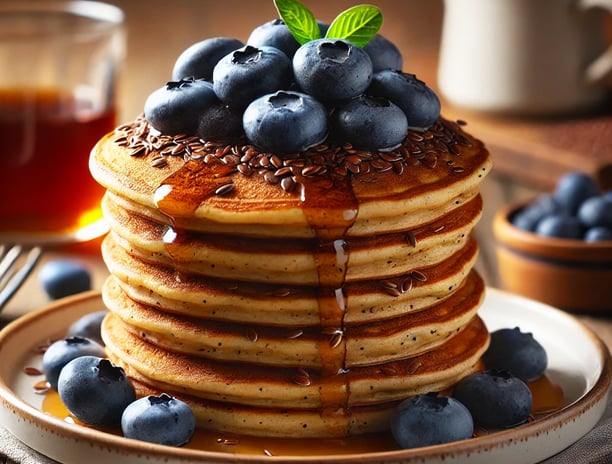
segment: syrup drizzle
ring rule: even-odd
[[[354,194],[350,176],[331,176],[297,177],[300,196],[307,222],[316,237],[312,251],[318,274],[317,296],[320,318],[319,351],[322,365],[321,372],[314,376],[309,372],[300,374],[310,382],[313,377],[320,383],[320,395],[322,406],[322,416],[329,418],[330,429],[336,427],[333,417],[350,415],[347,404],[350,393],[346,364],[346,350],[344,318],[346,306],[346,298],[344,286],[349,258],[349,249],[345,239],[346,233],[354,223],[358,213],[358,202]],[[178,251],[182,242],[188,240],[189,232],[176,227],[177,218],[191,216],[202,202],[223,190],[227,191],[232,184],[231,175],[236,168],[219,163],[206,164],[196,160],[187,160],[183,167],[166,178],[157,189],[154,198],[155,204],[168,218],[170,223],[163,237],[166,250],[175,263],[177,279],[181,278]],[[330,382],[337,375],[345,376],[343,382]],[[345,435],[347,431],[332,430],[334,435]]]
[[[354,194],[350,177],[331,176],[303,179],[298,179],[301,186],[301,199],[305,216],[317,239],[313,254],[317,268],[319,285],[317,297],[320,317],[321,333],[319,344],[319,351],[322,364],[320,394],[322,406],[322,417],[330,419],[327,423],[329,428],[335,428],[333,417],[350,415],[348,404],[350,388],[346,366],[346,339],[344,319],[346,308],[345,282],[350,253],[346,239],[346,233],[355,222],[358,211],[358,201]],[[335,436],[347,435],[347,430],[332,430]],[[337,376],[343,376],[343,382],[333,382],[329,380]]]

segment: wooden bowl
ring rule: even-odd
[[[515,227],[510,220],[519,211],[529,203],[509,205],[496,213],[493,223],[493,231],[496,241],[496,251],[502,287],[507,290],[569,311],[594,312],[612,311],[612,241],[589,243],[579,240],[544,237]]]

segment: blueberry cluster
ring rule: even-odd
[[[176,446],[184,445],[191,437],[195,430],[195,415],[187,404],[166,394],[136,399],[135,390],[122,368],[114,365],[106,358],[103,345],[95,339],[100,340],[100,325],[107,311],[98,311],[83,316],[70,326],[67,337],[51,344],[43,355],[42,370],[50,387],[57,390],[63,403],[76,418],[89,425],[109,427],[120,426],[124,436],[154,443]]]
[[[517,227],[544,236],[571,239],[581,239],[587,242],[595,242],[605,240],[612,240],[612,191],[601,192],[593,178],[581,172],[570,172],[559,179],[552,194],[542,194],[534,202],[515,214],[511,219],[512,223]]]
[[[277,19],[259,26],[253,30],[245,44],[236,39],[224,37],[211,38],[190,46],[178,58],[172,72],[172,81],[150,94],[145,103],[144,114],[153,128],[164,134],[194,134],[204,140],[229,141],[244,137],[259,149],[281,154],[302,151],[323,142],[342,144],[348,142],[357,148],[369,150],[387,150],[401,145],[409,128],[428,129],[440,116],[440,102],[435,93],[414,75],[402,72],[402,56],[393,43],[377,34],[362,48],[345,39],[319,38],[300,45],[282,20]],[[324,34],[328,26],[319,22],[320,32]]]
[[[547,366],[547,356],[543,347],[533,337],[531,333],[522,333],[519,328],[498,330],[491,333],[491,343],[483,358],[486,370],[467,376],[455,386],[451,396],[440,395],[433,393],[415,396],[404,401],[396,408],[391,420],[391,431],[396,442],[403,448],[413,448],[441,444],[472,437],[476,426],[488,429],[510,428],[526,422],[530,416],[533,404],[533,395],[525,382],[536,380],[543,375]]]

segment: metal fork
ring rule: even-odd
[[[36,246],[29,248],[22,245],[10,245],[0,244],[0,312],[25,281],[35,267],[43,252],[42,247]]]

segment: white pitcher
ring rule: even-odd
[[[472,109],[492,112],[534,115],[548,115],[587,110],[597,105],[610,104],[606,99],[612,88],[608,78],[612,76],[612,47],[606,44],[603,31],[603,14],[612,12],[612,0],[445,0],[445,8],[438,75],[438,82],[441,93],[450,103]]]

